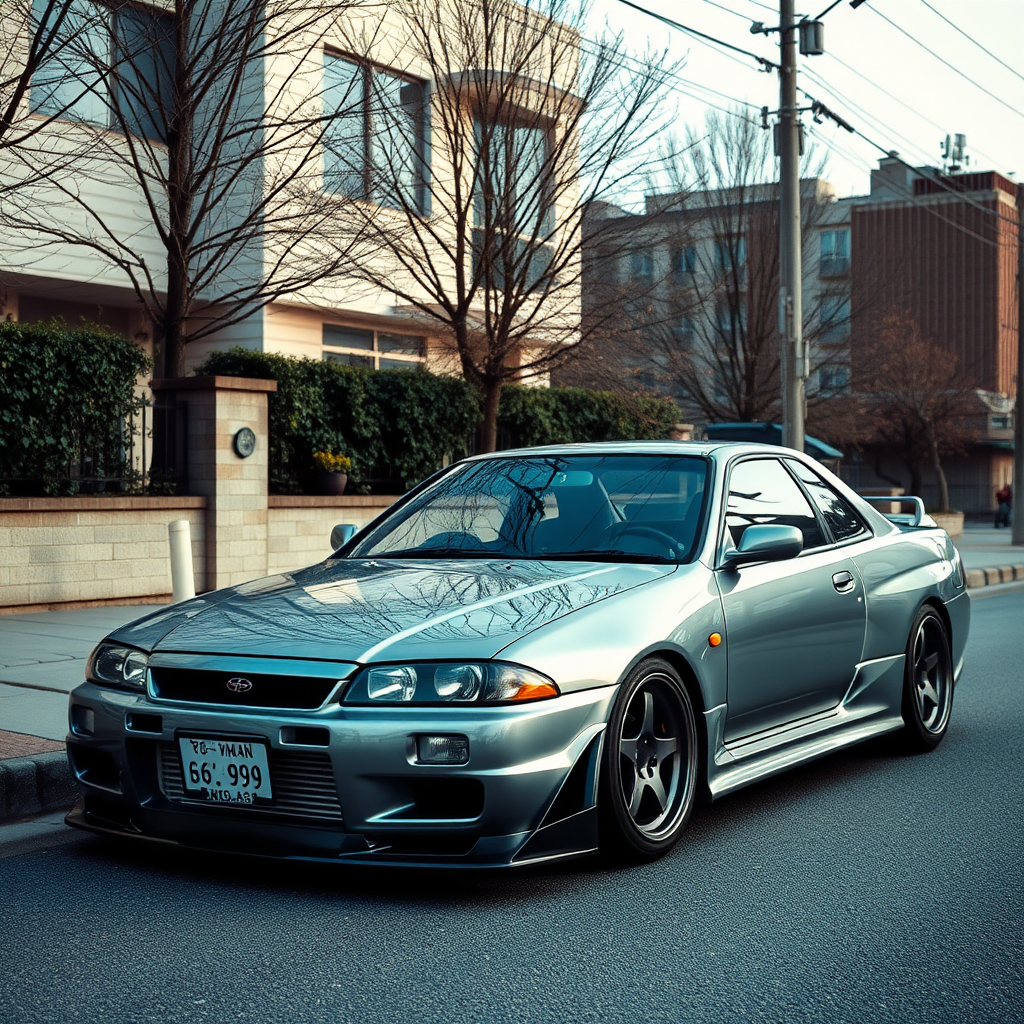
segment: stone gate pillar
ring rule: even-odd
[[[176,393],[178,400],[187,402],[187,449],[189,494],[207,497],[205,524],[205,581],[196,580],[197,590],[207,591],[238,584],[267,574],[268,497],[268,394],[277,390],[277,381],[221,376],[153,380],[152,390]]]

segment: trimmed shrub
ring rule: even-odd
[[[475,392],[461,379],[437,376],[418,370],[372,370],[305,358],[301,359],[235,347],[228,351],[211,353],[195,373],[225,375],[277,380],[279,390],[269,396],[270,486],[272,493],[296,493],[308,486],[314,451],[342,452],[353,459],[350,474],[356,489],[364,489],[371,481],[377,489],[400,489],[410,487],[440,466],[445,456],[457,457],[465,453],[466,439],[479,418],[479,405]]]
[[[88,478],[121,478],[128,475],[126,447],[130,439],[129,417],[141,406],[134,393],[137,375],[151,368],[149,359],[134,342],[89,323],[71,327],[58,318],[30,325],[9,321],[0,322],[0,493],[61,495],[105,488],[105,483]]]
[[[313,484],[310,475],[314,451],[344,453],[352,459],[350,477],[356,489],[400,489],[412,486],[439,467],[445,455],[456,459],[465,453],[469,437],[480,420],[480,396],[462,379],[435,375],[419,370],[372,370],[306,358],[302,359],[236,347],[228,351],[211,353],[195,373],[277,380],[278,390],[269,396],[270,492],[297,493]],[[503,448],[588,441],[667,438],[679,415],[673,402],[635,394],[625,395],[574,388],[553,389],[505,385],[499,407],[499,434]]]
[[[502,447],[513,447],[594,441],[666,439],[679,418],[679,411],[671,400],[654,398],[634,393],[625,395],[577,388],[540,388],[506,384],[501,393],[498,423]]]

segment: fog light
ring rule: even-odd
[[[420,763],[429,764],[466,764],[469,760],[468,737],[459,735],[442,735],[438,736],[419,736],[417,740],[417,758]]]
[[[74,733],[80,735],[93,735],[95,730],[95,714],[93,709],[78,705],[72,705],[71,709],[70,720],[71,728]]]

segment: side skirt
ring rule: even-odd
[[[904,656],[899,655],[861,663],[843,702],[831,711],[728,742],[724,740],[727,705],[719,705],[705,713],[708,742],[708,786],[712,800],[750,784],[844,748],[904,728],[901,713]]]

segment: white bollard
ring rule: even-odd
[[[190,525],[188,520],[179,520],[168,523],[172,587],[172,602],[177,603],[195,597],[194,579],[190,533]]]

